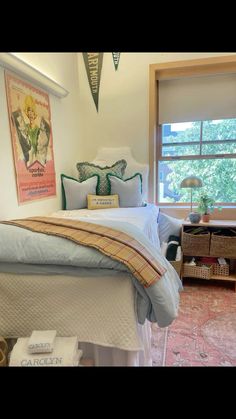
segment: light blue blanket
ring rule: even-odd
[[[143,324],[146,318],[153,322],[157,322],[160,327],[168,326],[176,317],[178,312],[179,298],[179,292],[182,288],[182,284],[176,272],[170,263],[161,255],[160,250],[155,248],[145,235],[135,226],[131,224],[112,220],[99,220],[98,224],[114,228],[122,231],[132,236],[143,244],[149,251],[167,270],[160,280],[148,288],[144,288],[138,281],[129,271],[127,267],[121,263],[112,259],[93,248],[82,246],[63,238],[32,232],[28,230],[10,225],[0,224],[0,272],[8,272],[11,270],[20,273],[66,273],[76,275],[76,271],[80,268],[101,269],[128,272],[136,289],[136,304],[137,316],[139,323]]]

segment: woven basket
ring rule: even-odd
[[[206,266],[196,265],[198,266],[192,266],[184,263],[183,266],[183,276],[186,277],[194,277],[206,279],[210,279],[212,277],[213,273],[213,267],[212,265]]]
[[[177,260],[179,261],[169,261],[174,268],[180,277],[181,274],[182,260]]]
[[[8,346],[6,341],[1,335],[0,338],[0,367],[2,366],[6,366],[7,364],[7,356]]]
[[[214,233],[212,233],[211,238],[210,251],[210,255],[213,256],[232,258],[236,258],[236,236],[226,236],[218,235]]]
[[[182,237],[182,246],[183,252],[185,255],[194,256],[205,256],[209,255],[210,239],[210,233],[196,235],[183,232]]]
[[[181,273],[183,261],[183,253],[181,248],[181,258],[180,260],[170,261],[169,262],[174,268],[180,277],[181,275]]]
[[[229,274],[229,266],[228,264],[224,265],[220,265],[216,263],[214,263],[213,266],[213,274],[216,275],[228,276]]]

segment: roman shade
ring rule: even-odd
[[[217,74],[219,75],[199,76],[178,79],[164,80],[159,80],[159,124],[183,122],[190,122],[200,120],[213,120],[225,118],[236,118],[236,74]]]

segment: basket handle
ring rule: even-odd
[[[6,356],[2,350],[0,348],[0,367],[5,366],[6,366]]]
[[[1,335],[0,337],[0,349],[6,356],[6,354],[8,350],[8,346],[6,341]]]

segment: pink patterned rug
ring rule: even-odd
[[[236,366],[236,294],[234,291],[234,283],[222,282],[211,282],[196,280],[185,280],[184,286],[184,290],[181,294],[181,300],[178,318],[168,328],[160,328],[155,324],[152,325],[152,348],[153,366]]]

